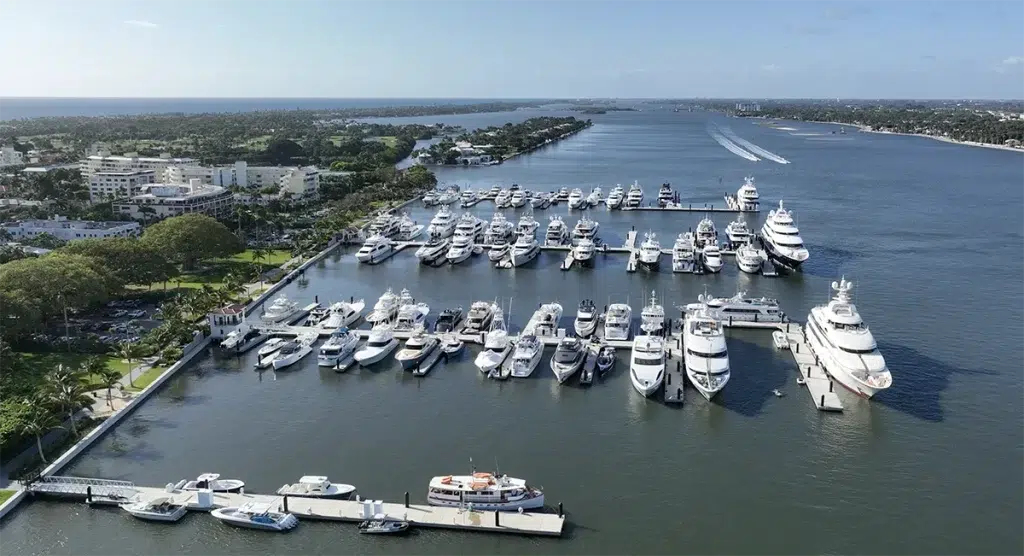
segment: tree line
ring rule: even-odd
[[[536,117],[517,124],[507,123],[502,126],[494,126],[478,129],[470,133],[464,133],[452,139],[444,139],[425,150],[434,162],[445,164],[455,164],[460,154],[452,149],[457,141],[465,141],[477,145],[491,145],[485,151],[500,160],[504,157],[534,149],[548,141],[553,141],[566,134],[576,132],[591,125],[591,120],[580,120],[574,117]]]

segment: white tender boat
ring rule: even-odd
[[[690,231],[683,234],[679,234],[673,246],[673,272],[693,272],[695,268],[695,258],[693,234]]]
[[[616,303],[608,306],[604,319],[604,338],[607,340],[628,340],[631,329],[631,308],[628,304],[622,303]]]
[[[761,230],[761,237],[768,254],[785,266],[791,268],[797,268],[809,258],[809,253],[803,243],[799,230],[795,224],[790,211],[785,209],[781,200],[778,209],[770,211]]]
[[[530,234],[521,234],[511,249],[510,259],[511,263],[514,267],[522,266],[532,261],[539,255],[541,248],[534,235]]]
[[[292,529],[298,525],[298,519],[289,513],[279,512],[269,504],[263,503],[250,502],[240,506],[215,509],[210,512],[213,517],[225,523],[238,527],[261,530],[282,532]]]
[[[427,231],[431,236],[446,237],[453,235],[458,222],[448,206],[444,205],[439,210],[433,218],[428,226]]]
[[[365,308],[365,301],[362,299],[346,302],[344,301],[332,303],[328,309],[328,316],[319,324],[320,328],[327,330],[335,330],[349,325],[358,320],[361,316]]]
[[[539,307],[534,313],[524,328],[525,332],[534,334],[541,337],[557,335],[558,326],[563,313],[563,308],[557,301],[552,303],[542,304]]]
[[[645,397],[649,396],[659,388],[664,380],[665,368],[665,346],[663,337],[649,334],[637,335],[633,343],[630,365],[630,374],[631,382],[635,389]]]
[[[704,244],[702,251],[703,263],[705,268],[708,272],[715,273],[719,272],[723,269],[724,263],[719,246],[716,240],[710,240]]]
[[[401,363],[403,370],[415,370],[419,364],[430,356],[434,351],[440,347],[440,343],[438,339],[427,334],[424,328],[420,327],[413,334],[406,342],[405,347],[396,354],[395,359]]]
[[[372,329],[365,345],[354,353],[354,359],[359,365],[368,366],[378,362],[387,357],[398,346],[398,340],[394,339],[392,326],[388,324],[379,324]]]
[[[340,499],[348,499],[357,488],[351,485],[331,483],[326,476],[302,476],[298,483],[285,485],[277,490],[277,494],[282,495],[315,498]]]
[[[494,310],[490,330],[485,334],[484,348],[475,359],[475,364],[482,373],[488,373],[494,369],[499,367],[511,351],[512,345],[509,339],[503,316],[503,310],[497,306]]]
[[[729,380],[730,374],[728,352],[722,323],[708,314],[705,308],[687,312],[684,322],[684,361],[688,379],[701,394],[709,400],[722,390]],[[703,293],[699,298],[701,304],[709,300]]]
[[[638,262],[645,267],[651,269],[655,269],[659,266],[662,253],[660,243],[656,238],[656,234],[650,232],[645,234],[645,238],[639,249],[638,258]]]
[[[570,194],[568,198],[568,204],[570,209],[578,209],[585,208],[587,202],[580,188],[574,188]]]
[[[594,239],[599,228],[599,223],[584,214],[577,223],[574,228],[572,234],[572,241],[575,243],[582,239]]]
[[[465,261],[473,254],[476,247],[472,235],[457,233],[454,237],[451,246],[446,255],[447,261],[451,264],[458,264]]]
[[[392,321],[396,316],[400,306],[400,302],[399,298],[390,287],[379,297],[370,314],[366,317],[366,321],[372,325],[380,323]]]
[[[560,340],[550,361],[551,368],[558,382],[563,383],[581,368],[586,358],[586,350],[584,344],[579,338],[573,337],[565,337]]]
[[[437,236],[431,235],[428,241],[417,249],[415,256],[424,264],[430,264],[445,258],[448,251],[451,245],[451,239],[446,237]]]
[[[318,366],[327,367],[333,367],[340,361],[344,360],[354,353],[359,341],[359,336],[354,332],[346,328],[338,328],[320,348],[317,360]]]
[[[185,482],[179,489],[183,491],[196,491],[206,489],[216,492],[239,492],[244,486],[244,481],[233,479],[220,479],[220,475],[215,473],[205,473],[200,475],[194,480]]]
[[[399,223],[399,228],[398,237],[404,241],[409,241],[419,236],[424,231],[424,226],[419,224],[406,213],[403,213]]]
[[[295,318],[301,312],[297,302],[290,301],[286,296],[282,295],[273,300],[271,304],[266,307],[260,318],[264,323],[275,323],[286,322]]]
[[[764,262],[758,249],[748,242],[739,246],[736,251],[736,260],[738,268],[743,272],[757,274],[761,269]]]
[[[630,187],[625,198],[625,206],[629,208],[636,208],[642,206],[644,195],[642,187],[635,181]]]
[[[652,290],[649,304],[642,309],[641,316],[641,330],[649,334],[655,334],[659,332],[664,328],[665,318],[666,314],[663,306],[657,302],[656,293]]]
[[[123,504],[119,507],[131,515],[142,520],[168,522],[178,522],[187,512],[187,508],[184,504],[178,503],[167,497],[161,497],[146,501],[139,501]]]
[[[569,240],[569,230],[561,216],[556,215],[550,217],[549,225],[547,227],[545,238],[545,245],[554,246],[565,245]]]
[[[429,505],[453,507],[467,507],[471,504],[474,510],[485,511],[508,511],[540,509],[544,507],[544,495],[541,490],[531,487],[522,479],[511,478],[505,475],[498,476],[490,473],[474,473],[463,476],[454,475],[432,477],[429,485],[427,500]]]
[[[592,300],[586,299],[579,304],[576,318],[574,322],[574,329],[577,336],[584,338],[588,337],[596,331],[598,320],[598,316],[596,306]]]
[[[389,257],[393,250],[393,243],[388,237],[378,234],[372,236],[367,239],[356,254],[356,258],[360,263],[371,264],[375,264]]]
[[[526,378],[530,376],[539,363],[543,355],[544,346],[534,334],[523,334],[518,338],[515,348],[510,359],[505,364],[511,366],[511,376],[518,378]]]

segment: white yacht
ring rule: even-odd
[[[595,187],[590,194],[586,197],[586,204],[592,207],[596,207],[603,201],[602,190],[600,187]]]
[[[475,359],[475,363],[482,373],[488,373],[494,369],[499,367],[511,351],[512,347],[504,321],[503,312],[500,307],[496,307],[493,312],[490,330],[486,333],[484,341],[484,348]]]
[[[590,219],[585,213],[577,223],[574,228],[572,234],[572,241],[575,243],[582,239],[594,239],[599,228],[599,224],[597,221]]]
[[[457,186],[451,186],[441,193],[438,198],[438,202],[444,205],[449,205],[454,203],[459,200],[459,190]]]
[[[582,338],[588,337],[596,331],[598,320],[598,315],[596,307],[592,300],[586,299],[579,304],[576,318],[574,322],[574,328],[576,335]]]
[[[393,237],[400,233],[401,219],[393,214],[386,212],[380,212],[374,219],[368,228],[367,232],[369,236],[378,235],[382,235],[386,237]]]
[[[712,240],[717,240],[717,231],[714,222],[709,218],[705,216],[698,224],[694,236],[694,243],[696,248],[700,249],[704,247],[705,243]]]
[[[474,510],[483,511],[509,511],[542,509],[544,505],[544,495],[542,491],[528,485],[524,480],[488,473],[479,473],[474,471],[469,475],[454,475],[432,477],[429,486],[427,500],[429,505],[453,507],[467,507],[471,505]]]
[[[387,258],[391,255],[393,248],[393,243],[388,237],[378,234],[369,237],[356,254],[356,258],[360,263],[371,264],[375,264]]]
[[[674,201],[674,193],[669,183],[663,183],[659,189],[658,204],[661,207],[666,207]]]
[[[502,189],[499,185],[493,185],[483,197],[494,200],[500,193]]]
[[[560,202],[567,202],[569,198],[570,194],[568,187],[560,187],[555,197],[555,199]]]
[[[464,208],[468,208],[473,206],[477,204],[482,200],[478,193],[475,192],[471,189],[467,189],[461,193],[461,201],[460,206]]]
[[[432,264],[444,258],[451,245],[451,239],[435,235],[431,235],[427,242],[418,248],[415,254],[422,264]]]
[[[289,367],[304,358],[312,352],[312,345],[318,340],[318,334],[314,332],[310,333],[303,333],[298,336],[294,342],[290,342],[283,347],[272,356],[271,364],[274,370],[280,370]]]
[[[581,238],[572,248],[572,255],[575,262],[585,265],[591,265],[596,253],[596,247],[593,240],[588,238]]]
[[[273,300],[270,305],[266,307],[260,318],[265,323],[276,323],[287,322],[297,317],[301,311],[297,302],[290,301],[286,296],[282,295]]]
[[[758,249],[749,242],[745,242],[737,248],[735,257],[738,266],[740,270],[747,273],[756,274],[760,271],[764,262]]]
[[[638,262],[648,268],[655,269],[659,266],[662,253],[660,243],[656,238],[656,234],[652,233],[646,233],[644,241],[640,245],[638,257]]]
[[[403,370],[414,370],[423,361],[432,354],[434,350],[439,349],[440,344],[437,338],[427,334],[422,326],[417,328],[406,342],[405,347],[396,354],[395,359],[401,363]]]
[[[473,334],[482,332],[488,330],[498,307],[496,303],[484,301],[477,301],[472,303],[466,317],[466,322],[462,332],[464,334]]]
[[[220,345],[223,348],[238,354],[244,353],[266,340],[267,336],[260,329],[254,328],[244,319],[242,323],[238,328],[228,333]]]
[[[555,376],[559,383],[563,383],[581,368],[586,358],[586,351],[584,343],[578,337],[565,337],[560,340],[550,361],[550,366]]]
[[[514,227],[512,223],[506,219],[504,215],[500,213],[495,213],[485,233],[484,242],[488,244],[495,244],[501,241],[510,239],[513,233]]]
[[[650,301],[648,305],[644,307],[641,313],[641,329],[648,334],[658,334],[664,327],[666,314],[663,306],[657,302],[656,294],[652,290]]]
[[[393,331],[393,327],[389,324],[383,323],[375,326],[371,330],[366,343],[363,347],[355,352],[354,358],[357,363],[362,366],[367,366],[382,360],[390,354],[398,346],[398,340],[394,338]]]
[[[380,297],[374,306],[370,314],[366,317],[366,321],[372,325],[393,320],[399,309],[400,299],[389,287]]]
[[[481,219],[469,213],[463,213],[458,220],[456,225],[455,234],[469,235],[474,240],[483,235],[485,227],[485,222]]]
[[[184,482],[184,485],[179,482],[181,491],[192,492],[207,489],[217,493],[235,493],[239,492],[244,488],[245,484],[242,480],[234,479],[221,479],[219,474],[215,473],[203,473],[194,480]]]
[[[853,284],[843,278],[838,282],[833,282],[832,287],[835,291],[835,296],[826,306],[817,306],[811,309],[805,329],[807,341],[821,365],[836,380],[853,392],[863,397],[869,398],[892,385],[892,376],[871,332],[852,301],[851,291]]]
[[[511,365],[511,376],[518,378],[525,378],[530,376],[537,366],[543,355],[544,346],[534,334],[523,334],[518,339],[514,350],[510,359],[504,364]]]
[[[633,344],[630,363],[630,374],[631,382],[635,389],[645,397],[649,396],[659,388],[664,380],[665,370],[665,346],[664,339],[660,336],[648,334],[635,336]]]
[[[524,265],[535,259],[539,254],[542,249],[533,234],[521,234],[511,249],[511,264],[515,267]]]
[[[225,523],[239,527],[280,532],[292,529],[298,525],[298,520],[294,515],[277,511],[275,507],[269,503],[248,502],[241,506],[233,507],[226,507],[215,509],[210,512],[211,516]]]
[[[453,234],[458,221],[447,205],[443,205],[432,219],[427,229],[428,233],[432,236],[448,237]]]
[[[689,232],[678,235],[673,247],[673,272],[693,272],[695,267],[695,259],[693,233]]]
[[[720,272],[724,264],[718,243],[714,240],[707,241],[702,249],[703,263],[705,268],[708,272],[715,273]]]
[[[723,323],[734,322],[783,322],[787,319],[776,299],[764,297],[758,298],[748,298],[743,290],[730,297],[723,297],[715,298],[705,295],[702,302],[689,304],[684,308],[687,313],[704,310],[708,316]]]
[[[755,212],[759,210],[759,193],[755,186],[753,177],[746,177],[743,185],[738,190],[736,196],[736,202],[739,209],[743,211]]]
[[[317,359],[318,366],[327,367],[333,367],[340,361],[344,360],[354,353],[359,341],[359,336],[354,332],[346,328],[339,328],[328,338],[320,348]]]
[[[462,262],[469,258],[473,253],[476,247],[472,235],[457,233],[454,237],[450,248],[446,255],[446,258],[450,264],[457,264]]]
[[[522,190],[516,190],[512,194],[509,202],[513,208],[520,208],[526,205],[527,199],[525,192]]]
[[[501,209],[510,207],[511,205],[512,192],[506,189],[502,189],[499,193],[495,198],[495,207]]]
[[[569,240],[569,230],[561,216],[556,215],[550,217],[549,225],[547,227],[545,239],[545,245],[554,246],[565,245]]]
[[[326,476],[302,476],[297,483],[282,486],[275,492],[279,495],[283,495],[312,498],[331,499],[348,499],[356,489],[353,485],[333,483],[330,482]]]
[[[521,235],[525,234],[534,235],[539,227],[539,222],[535,220],[532,214],[532,210],[527,210],[520,219],[515,229],[515,233]]]
[[[731,245],[736,246],[748,242],[751,237],[751,233],[746,223],[742,218],[742,216],[737,216],[736,220],[733,221],[728,224],[725,230],[726,235],[728,240]]]
[[[545,209],[551,206],[552,202],[552,194],[544,192],[538,192],[530,200],[531,207],[534,209]]]
[[[435,190],[431,190],[426,193],[422,198],[425,207],[430,207],[435,205],[438,203],[439,193]]]
[[[611,210],[617,209],[621,207],[625,198],[625,194],[623,188],[618,185],[612,189],[605,201],[607,208]]]
[[[797,268],[810,257],[808,251],[804,246],[797,227],[794,222],[791,212],[785,209],[781,200],[778,209],[770,211],[761,230],[761,236],[764,245],[770,256],[778,260],[784,265],[791,268]]]
[[[558,326],[563,313],[563,308],[558,302],[551,302],[553,303],[541,304],[531,317],[524,329],[528,333],[532,333],[538,337],[557,336]]]
[[[580,188],[574,188],[570,194],[568,198],[568,204],[570,209],[578,209],[585,208],[587,202]]]
[[[395,330],[412,330],[425,324],[426,317],[430,310],[428,304],[421,302],[413,302],[410,297],[408,302],[404,302],[400,307],[395,320],[394,327]],[[407,290],[403,290],[403,294],[407,294]]]
[[[120,507],[129,514],[137,518],[148,521],[177,522],[187,513],[188,509],[186,505],[175,501],[169,497],[159,497],[154,499],[143,501],[138,501],[122,504]]]
[[[328,316],[319,324],[320,328],[328,330],[335,330],[339,328],[348,326],[360,318],[365,308],[365,301],[362,299],[345,302],[346,301],[332,303],[328,309]]]
[[[404,213],[400,219],[398,237],[404,241],[409,241],[419,236],[424,231],[424,226],[419,224],[406,213]]]
[[[278,351],[288,343],[288,340],[279,337],[275,337],[270,339],[264,344],[260,348],[257,352],[257,366],[260,367],[259,363]]]
[[[503,238],[497,243],[493,243],[488,251],[488,256],[489,260],[497,262],[509,256],[513,245]]]
[[[644,195],[642,187],[635,181],[630,187],[626,195],[624,203],[626,207],[631,208],[639,207],[643,204]]]
[[[696,389],[708,400],[724,388],[730,377],[728,352],[722,323],[710,316],[703,307],[687,313],[684,323],[684,342],[685,350],[684,359],[687,377]],[[705,294],[698,297],[701,303],[708,301]]]
[[[631,308],[628,304],[622,303],[616,303],[609,305],[604,317],[604,338],[607,340],[628,340],[631,329]]]

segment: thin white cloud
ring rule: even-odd
[[[1024,66],[1024,56],[1011,56],[1006,58],[993,69],[999,73],[1006,73],[1016,66]]]
[[[774,72],[779,70],[780,68],[778,65],[774,64],[763,64],[760,69],[765,72]]]
[[[123,23],[130,26],[145,28],[156,28],[160,26],[153,22],[145,20],[125,20]]]

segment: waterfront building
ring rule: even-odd
[[[82,160],[79,164],[83,176],[88,177],[100,172],[123,172],[152,170],[162,179],[164,170],[170,165],[187,166],[197,166],[197,160],[190,158],[173,158],[165,154],[157,157],[120,156],[106,155],[91,155]]]
[[[1,226],[15,239],[28,239],[44,233],[51,235],[65,241],[70,241],[79,239],[123,237],[135,236],[141,234],[141,226],[136,222],[129,222],[119,221],[105,222],[69,220],[65,217],[55,216],[51,219],[41,220],[27,220],[4,222]]]
[[[250,166],[244,161],[238,161],[230,166],[213,167],[195,166],[170,166],[164,171],[163,182],[169,184],[186,184],[196,178],[204,184],[228,188],[232,187],[251,190],[275,189],[278,197],[286,195],[295,200],[316,198],[318,194],[320,174],[316,167],[272,166]]]
[[[124,215],[136,220],[160,219],[187,214],[201,213],[217,218],[226,217],[231,214],[233,205],[233,196],[230,190],[220,186],[204,185],[197,179],[192,179],[188,185],[168,184],[153,184],[144,186],[140,194],[113,201],[113,210],[115,214]]]
[[[89,175],[89,192],[90,202],[95,203],[122,197],[130,197],[141,193],[142,187],[156,182],[156,172],[152,170],[130,170],[109,170],[99,171]]]
[[[21,165],[25,163],[23,154],[12,147],[0,147],[0,167]]]

